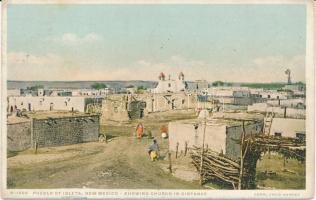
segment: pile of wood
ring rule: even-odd
[[[256,150],[262,152],[272,151],[275,152],[282,154],[284,157],[289,158],[295,159],[301,161],[305,161],[305,157],[306,145],[305,141],[303,141],[293,138],[280,137],[261,135],[257,135],[254,137],[249,137],[245,139],[245,142],[250,144],[250,147],[252,151]]]
[[[255,137],[253,136],[246,139],[246,140],[250,140],[258,146],[262,146],[266,148],[275,148],[287,147],[291,149],[292,148],[302,147],[305,148],[305,141],[301,141],[297,139],[293,138],[281,137],[272,136],[262,135],[256,135]]]
[[[192,161],[196,168],[202,173],[203,181],[206,181],[210,179],[212,180],[223,181],[226,183],[231,184],[233,188],[237,187],[239,181],[239,177],[240,165],[236,162],[224,156],[209,149],[205,149],[204,153],[203,154],[203,159],[201,163],[202,148],[193,147],[190,151]],[[202,163],[202,169],[200,169],[201,165]]]
[[[190,149],[190,153],[192,160],[192,162],[199,172],[201,177],[201,183],[211,180],[219,181],[228,185],[230,185],[235,189],[252,189],[256,188],[256,164],[264,152],[271,151],[277,152],[283,155],[284,157],[296,159],[300,161],[305,161],[305,142],[290,138],[277,138],[273,136],[251,135],[246,137],[245,134],[242,134],[241,140],[236,142],[242,147],[240,153],[242,159],[233,160],[220,153],[215,152],[210,149],[194,147]]]

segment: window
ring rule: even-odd
[[[182,98],[182,104],[186,103],[185,102],[184,98],[183,100]]]
[[[171,83],[168,83],[168,87],[171,87]]]
[[[282,137],[282,133],[280,132],[275,132],[274,135],[276,137]]]
[[[118,108],[116,107],[114,107],[114,112],[117,113],[118,112]]]
[[[269,98],[271,98],[271,96],[269,95],[266,96]]]

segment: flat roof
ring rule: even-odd
[[[245,121],[245,125],[251,124],[255,122],[256,121],[260,121],[264,119],[264,115],[260,114],[244,113],[240,112],[242,113],[213,113],[213,116],[207,118],[206,121],[208,122],[206,122],[208,126],[226,126],[230,127],[235,126],[241,126],[243,122],[244,121]],[[204,123],[204,119],[198,118],[196,119],[191,119],[181,120],[173,122],[169,122],[171,123],[188,124],[199,124]]]
[[[249,121],[253,120],[254,121],[259,120],[263,120],[265,116],[262,114],[254,112],[237,112],[233,111],[235,112],[224,112],[213,113],[212,117],[215,118],[229,119],[234,120],[245,120]]]
[[[212,118],[208,118],[206,124],[207,122],[207,126],[228,126],[226,127],[241,126],[242,124],[242,120],[223,119]],[[198,124],[204,124],[204,120],[202,119],[191,119],[189,120],[181,120],[173,122],[169,122],[171,123],[186,124],[193,124],[191,125]],[[255,122],[253,121],[245,120],[245,125],[251,124]]]
[[[95,116],[98,114],[92,114],[79,112],[61,111],[37,111],[33,112],[25,112],[25,113],[29,118],[40,119],[56,118],[71,117],[78,117],[91,116]],[[25,117],[16,117],[14,118],[27,119],[26,117]]]
[[[14,124],[26,122],[30,122],[31,120],[30,118],[22,117],[10,116],[8,117],[7,118],[7,124]]]

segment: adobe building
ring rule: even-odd
[[[171,79],[171,78],[170,74],[167,80],[166,77],[164,73],[162,72],[161,72],[158,78],[159,78],[159,81],[157,87],[152,90],[152,93],[172,93],[184,91],[187,87],[186,88],[186,84],[184,80],[184,75],[181,71],[178,76],[178,79]]]
[[[306,109],[297,108],[289,106],[290,107],[285,106],[272,104],[266,103],[255,103],[257,104],[249,105],[247,109],[248,112],[268,113],[275,113],[273,114],[277,117],[303,119],[307,118],[306,117]]]
[[[144,94],[134,95],[134,98],[138,100],[146,102],[146,112],[151,113],[157,112],[161,112],[173,110],[178,110],[195,109],[197,104],[197,96],[194,94],[187,92],[179,92],[175,93],[154,93]]]
[[[205,131],[205,138],[204,145],[213,150],[224,154],[234,160],[238,158],[240,153],[240,147],[239,143],[243,129],[242,125],[244,120],[245,129],[246,135],[253,134],[261,134],[263,126],[263,115],[253,115],[245,113],[246,114],[241,113],[235,114],[226,113],[224,114],[218,114],[217,116],[213,116],[206,119],[206,127],[205,124],[205,120],[200,118],[201,119],[189,120],[183,120],[172,122],[170,122],[168,127],[169,133],[169,150],[174,151],[178,150],[179,151],[184,151],[186,147],[189,148],[194,147],[192,146],[202,147],[203,141],[204,129]]]
[[[8,99],[8,113],[13,113],[18,110],[35,111],[52,111],[56,110],[73,111],[86,112],[88,104],[101,104],[103,97],[96,97],[74,96],[9,96]]]
[[[27,117],[8,117],[7,126],[7,138],[8,143],[7,145],[8,151],[21,151],[33,147],[46,147],[67,145],[87,142],[98,141],[100,127],[99,126],[99,115],[92,115],[84,113],[60,112],[55,112],[39,112],[27,113]]]
[[[264,100],[261,96],[256,93],[251,93],[251,91],[246,87],[212,87],[208,89],[208,95],[212,97],[214,99],[219,101],[220,103],[225,104],[239,106],[244,106],[251,105],[255,103],[263,102]]]
[[[272,120],[270,132],[270,135],[281,137],[301,138],[304,138],[305,140],[306,134],[306,130],[305,119],[284,118],[273,118]]]
[[[10,151],[21,151],[26,149],[31,148],[31,119],[18,117],[9,117],[7,121],[7,150]]]
[[[126,121],[135,119],[139,119],[144,117],[146,113],[146,102],[141,100],[136,99],[131,95],[119,94],[115,94],[117,95],[110,95],[102,102],[101,123],[103,123],[108,120],[115,121]]]

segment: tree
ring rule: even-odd
[[[147,89],[143,86],[139,86],[138,85],[137,90],[144,90]]]
[[[212,83],[212,86],[223,86],[224,84],[224,82],[220,81],[216,81]]]
[[[143,91],[147,89],[143,86],[138,86],[137,89],[136,93],[140,94],[144,93],[145,92]]]
[[[297,82],[295,84],[303,86],[306,86],[304,85],[306,84],[301,81]]]
[[[128,85],[128,86],[125,87],[127,88],[134,88],[136,86],[132,85]]]
[[[103,83],[95,83],[91,85],[91,88],[94,89],[98,90],[101,89],[107,88],[107,86]]]
[[[42,85],[36,85],[28,87],[27,86],[27,90],[37,91],[38,89],[42,89],[45,87]]]

